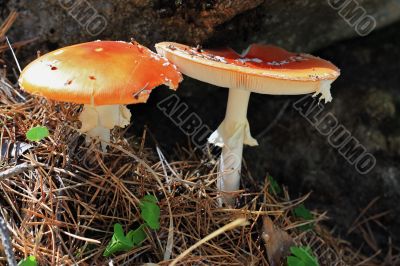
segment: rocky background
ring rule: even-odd
[[[359,214],[371,201],[376,200],[363,218],[390,211],[371,224],[371,230],[375,238],[370,253],[383,249],[381,257],[387,251],[389,239],[396,245],[400,244],[400,45],[400,0],[367,0],[349,1],[377,22],[371,34],[360,31],[361,25],[342,17],[347,11],[337,7],[345,1],[335,0],[209,0],[205,1],[187,0],[118,0],[112,1],[44,0],[40,1],[24,0],[0,1],[2,19],[14,8],[21,13],[9,36],[13,42],[31,39],[36,40],[17,52],[23,65],[36,56],[36,50],[46,51],[74,43],[99,39],[126,40],[133,38],[151,48],[156,42],[166,40],[205,46],[229,45],[239,51],[252,42],[272,43],[294,51],[310,52],[331,61],[341,68],[343,74],[333,85],[334,101],[325,106],[324,114],[332,113],[377,160],[376,166],[369,174],[361,175],[343,157],[292,105],[302,97],[284,97],[252,94],[248,116],[253,134],[258,137],[260,146],[246,149],[244,154],[248,169],[256,180],[262,182],[268,173],[287,186],[294,197],[312,191],[311,199],[307,201],[308,207],[327,212],[331,219],[328,224],[337,229],[337,233],[354,241],[356,247],[360,246],[366,233],[358,230],[347,236],[347,231]],[[176,157],[173,150],[176,144],[188,146],[188,138],[166,117],[157,109],[156,104],[170,93],[163,87],[154,92],[148,104],[134,106],[134,125],[131,130],[136,134],[141,134],[146,124],[171,161]],[[224,115],[227,91],[186,78],[178,92],[182,100],[212,128],[216,128]],[[96,18],[98,23],[90,22],[90,18]]]
[[[253,42],[263,42],[274,43],[291,50],[310,51],[325,47],[338,40],[357,36],[356,31],[338,13],[333,7],[338,7],[347,0],[206,0],[202,1],[192,0],[116,0],[112,1],[76,0],[43,0],[39,1],[21,0],[1,0],[3,18],[12,9],[20,10],[20,16],[13,28],[12,37],[18,39],[38,38],[36,43],[49,49],[74,43],[99,39],[126,40],[134,38],[139,42],[150,47],[160,41],[176,41],[194,45],[198,44],[217,45],[226,44],[241,50]],[[358,5],[377,21],[377,28],[383,27],[397,20],[400,16],[400,4],[398,0],[351,0],[347,11],[353,10]]]

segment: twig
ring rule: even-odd
[[[6,40],[9,47],[11,51],[17,66],[20,73],[22,72],[21,68],[15,53],[11,44],[7,36],[6,35]]]
[[[15,11],[11,11],[11,12],[4,22],[3,23],[0,28],[0,39],[4,39],[3,38],[8,31],[11,27],[17,18],[18,17],[18,13]]]
[[[0,216],[0,230],[1,238],[4,249],[4,251],[6,255],[8,263],[11,266],[17,266],[16,260],[15,259],[13,250],[7,226],[3,218],[3,217]]]
[[[96,244],[100,244],[102,243],[98,240],[84,237],[64,231],[61,232],[63,233],[74,238],[90,243]]]
[[[0,181],[2,181],[13,176],[18,175],[27,171],[32,170],[35,168],[34,166],[27,163],[24,163],[17,165],[0,173]]]
[[[169,266],[173,266],[175,265],[187,255],[195,249],[213,238],[225,232],[225,231],[232,230],[237,227],[240,226],[244,226],[248,224],[247,220],[244,218],[240,218],[218,229],[204,238],[199,241],[186,250],[173,260]]]
[[[168,192],[171,193],[171,189],[170,185],[171,183],[166,170],[165,163],[167,164],[166,160],[161,150],[158,146],[156,146],[156,150],[158,155],[160,159],[161,164],[163,169],[166,182],[166,183],[168,187]]]
[[[172,248],[174,243],[173,234],[173,230],[174,230],[173,226],[173,222],[171,220],[169,227],[169,231],[170,233],[168,234],[167,243],[164,254],[164,260],[169,260],[171,256],[172,252]],[[166,172],[165,164],[169,165],[165,158],[161,150],[157,145],[156,148],[156,149],[162,165],[168,190],[169,193],[171,193],[170,179],[168,177],[167,170]]]
[[[166,179],[166,183],[169,184],[171,181],[171,179],[193,187],[197,187],[198,185],[197,183],[191,182],[183,179],[178,176],[178,175],[171,166],[165,158],[165,157],[158,145],[156,146],[156,150],[160,158],[160,161],[162,165],[164,172],[165,177]],[[175,177],[168,177],[166,171],[165,166],[169,167],[168,168]],[[170,193],[170,186],[168,184],[169,191]]]
[[[367,206],[363,209],[362,209],[360,213],[353,223],[349,230],[348,230],[347,234],[349,234],[355,230],[358,226],[361,219],[366,213],[380,198],[381,197],[375,197],[374,199],[369,202]]]

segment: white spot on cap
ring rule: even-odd
[[[295,55],[297,56],[292,56],[290,57],[286,60],[279,61],[275,61],[267,62],[268,65],[276,66],[280,66],[288,64],[294,62],[306,61],[310,59],[306,57],[301,55]]]
[[[227,63],[227,62],[224,57],[219,56],[215,56],[214,58],[219,61],[223,63]]]
[[[95,52],[102,52],[104,49],[100,47],[98,48],[97,49],[96,47]]]
[[[250,62],[261,63],[264,62],[261,59],[257,58],[242,58],[240,59],[234,60],[242,63]]]
[[[160,56],[152,52],[151,52],[150,56],[156,60],[159,61],[161,59]]]
[[[55,52],[54,51],[54,55],[58,55],[63,53],[65,51],[63,50],[59,50]]]
[[[309,58],[307,58],[301,55],[297,55],[295,56],[291,56],[290,59],[292,62],[305,61],[309,60]]]
[[[277,61],[267,62],[268,65],[275,66],[280,66],[285,65],[291,63],[287,60],[283,60],[281,61]]]

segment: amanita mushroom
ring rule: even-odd
[[[296,54],[274,46],[258,44],[253,44],[241,55],[228,48],[216,50],[203,50],[176,43],[163,42],[156,44],[157,52],[168,59],[177,66],[179,71],[188,76],[217,86],[230,88],[225,118],[219,127],[209,138],[209,142],[222,147],[222,157],[220,161],[220,174],[217,185],[221,192],[230,192],[238,190],[240,183],[240,178],[243,144],[254,146],[259,144],[251,135],[247,115],[250,92],[275,95],[294,95],[310,93],[321,94],[320,98],[328,102],[332,100],[330,89],[331,84],[340,74],[339,69],[328,61],[306,54]],[[229,193],[225,193],[225,202],[232,202],[232,198]]]
[[[110,141],[110,130],[116,126],[124,127],[130,123],[131,113],[125,104],[141,103],[146,102],[152,89],[161,84],[167,85],[172,89],[176,89],[182,77],[174,65],[170,64],[167,59],[162,57],[136,42],[130,43],[118,41],[95,41],[66,47],[57,50],[40,57],[31,63],[23,70],[18,83],[25,91],[43,96],[52,100],[84,104],[83,110],[79,117],[82,124],[80,131],[87,134],[87,136],[100,138],[103,150],[107,149],[105,144]]]

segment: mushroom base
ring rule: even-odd
[[[249,124],[247,120],[247,110],[250,93],[249,91],[233,88],[235,89],[230,89],[225,119],[214,133],[209,137],[208,141],[213,144],[222,147],[222,152],[219,167],[219,174],[217,180],[217,186],[221,193],[223,202],[233,205],[234,201],[234,196],[229,192],[238,191],[240,184],[243,144],[254,146],[258,145],[258,142],[251,136]]]
[[[89,141],[93,138],[98,138],[101,142],[102,149],[105,153],[107,147],[107,143],[109,143],[111,138],[110,130],[116,126],[123,127],[127,126],[130,122],[131,114],[128,108],[124,105],[104,105],[100,106],[88,105],[84,105],[83,110],[79,116],[79,120],[82,122],[82,126],[80,130],[81,133],[86,133],[86,140]]]

